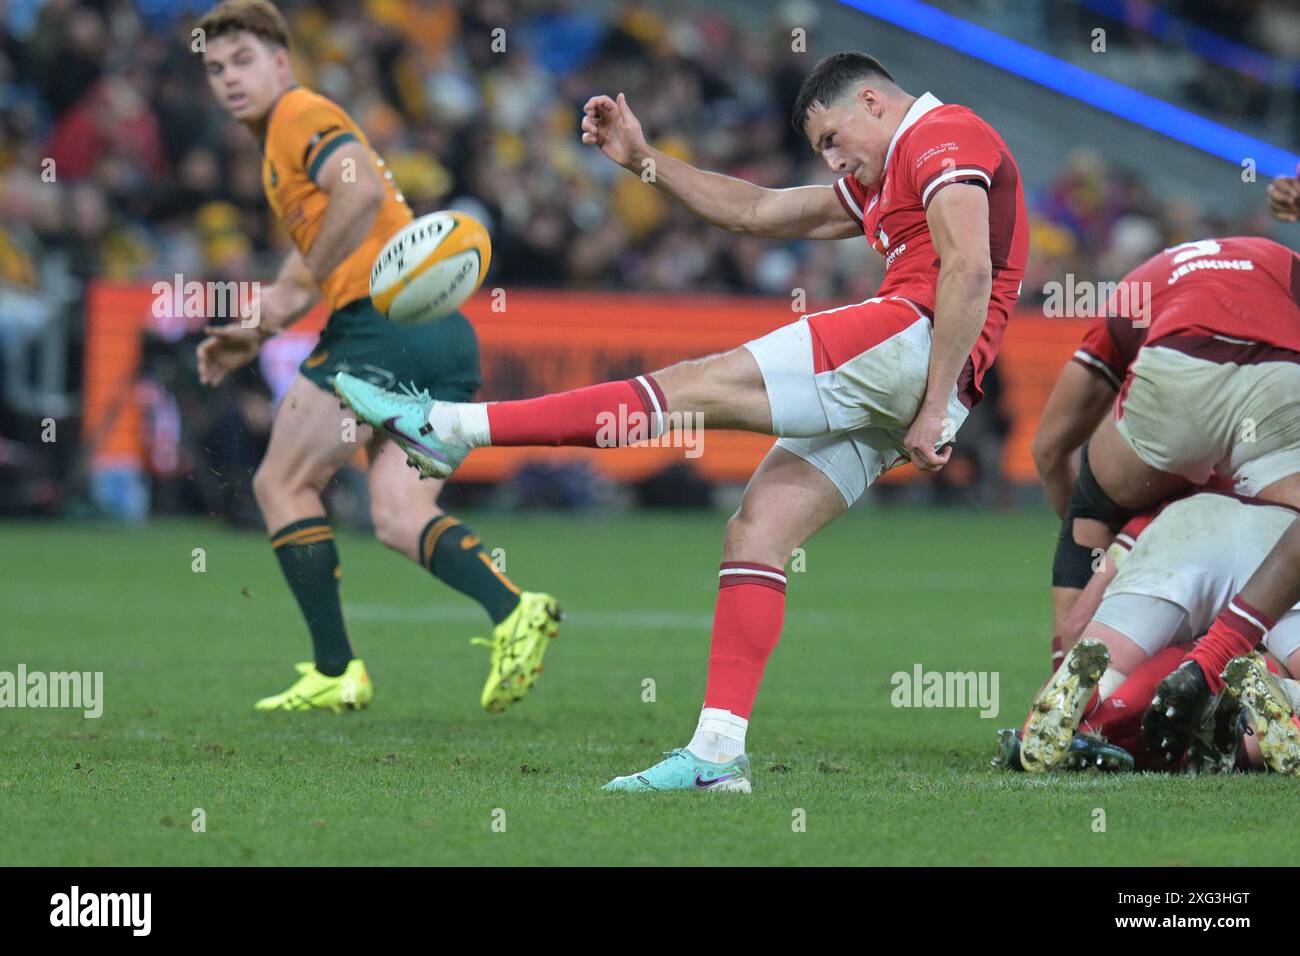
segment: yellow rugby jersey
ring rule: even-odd
[[[363,241],[322,283],[323,296],[331,311],[369,295],[369,274],[375,259],[385,243],[414,217],[383,161],[370,146],[364,134],[343,109],[326,98],[297,85],[284,93],[273,106],[263,142],[263,186],[272,210],[283,223],[299,251],[306,256],[319,233],[330,195],[316,184],[316,176],[327,157],[342,144],[357,141],[365,145],[380,170],[386,193],[372,226]]]

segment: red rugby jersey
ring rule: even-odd
[[[1280,358],[1273,350],[1300,353],[1300,257],[1284,246],[1262,237],[1231,237],[1192,241],[1161,251],[1126,275],[1109,298],[1107,313],[1138,327],[1146,325],[1146,344],[1177,347],[1211,359],[1230,361],[1258,361]]]
[[[1019,295],[1029,247],[1029,225],[1019,171],[1008,147],[997,132],[967,107],[944,104],[928,92],[918,98],[903,119],[887,151],[883,174],[868,188],[849,175],[837,181],[835,189],[841,204],[862,226],[874,249],[886,258],[886,276],[877,295],[906,297],[933,317],[939,266],[925,214],[928,205],[939,191],[954,183],[977,183],[988,191],[990,244],[993,279],[987,319],[957,386],[969,405],[983,396],[979,383],[996,356],[1011,310]]]

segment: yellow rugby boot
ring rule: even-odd
[[[361,659],[352,659],[342,675],[332,677],[321,674],[312,663],[294,665],[300,677],[289,689],[279,694],[264,698],[256,702],[255,709],[259,711],[294,711],[327,710],[337,714],[347,710],[361,710],[373,700],[374,689]]]
[[[522,592],[518,604],[508,617],[495,627],[491,639],[475,638],[472,643],[489,647],[491,651],[490,671],[481,696],[481,706],[490,713],[501,713],[512,703],[522,699],[532,688],[542,670],[542,659],[551,642],[557,635],[562,612],[554,597],[543,593]]]

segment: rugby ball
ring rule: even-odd
[[[395,323],[416,323],[432,321],[451,314],[478,289],[490,263],[491,243],[485,227],[474,218],[461,212],[440,211],[416,219],[393,236],[376,258],[370,274],[370,297],[375,308]]]

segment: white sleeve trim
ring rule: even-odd
[[[836,182],[836,187],[839,191],[842,198],[852,213],[860,223],[864,221],[864,214],[860,205],[856,200],[846,184],[845,179],[842,178]]]
[[[1111,369],[1103,361],[1081,349],[1072,354],[1074,358],[1100,372],[1116,390],[1120,389],[1122,384]]]
[[[982,169],[972,167],[954,168],[933,178],[925,188],[921,196],[922,206],[927,205],[930,196],[937,187],[946,182],[958,177],[977,177],[984,181],[986,187],[991,188],[991,180],[988,174]]]

